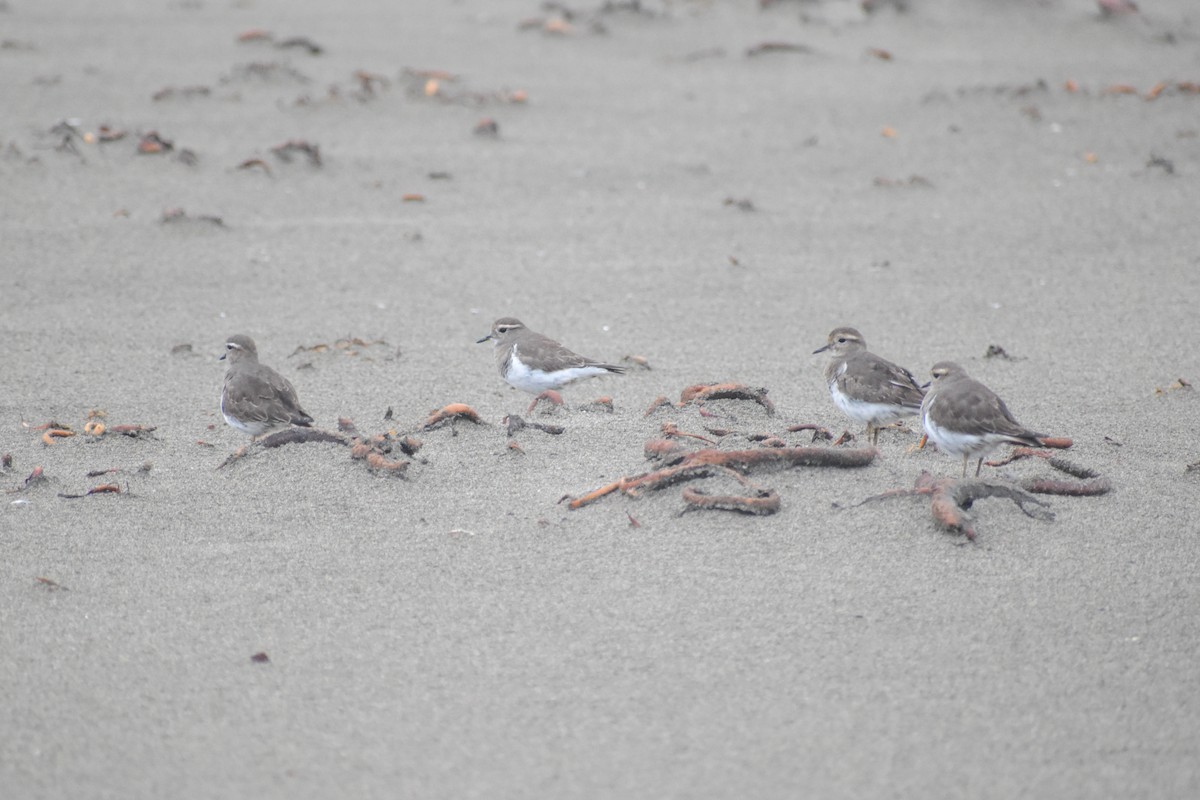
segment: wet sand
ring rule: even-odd
[[[0,685],[6,686],[0,782],[13,797],[679,797],[1194,797],[1200,790],[1200,634],[1197,523],[1200,399],[1186,383],[1200,378],[1200,259],[1195,232],[1200,166],[1200,27],[1188,0],[1152,4],[1141,15],[1101,20],[1092,2],[919,2],[865,16],[855,3],[645,2],[645,13],[581,6],[569,21],[530,0],[331,4],[266,2],[8,2],[1,8],[0,327],[4,335],[0,452],[12,454],[0,514]],[[1054,521],[1033,520],[1002,499],[974,505],[975,543],[937,529],[924,498],[899,498],[849,509],[868,496],[960,470],[953,457],[912,447],[916,433],[884,431],[875,463],[863,469],[800,468],[752,475],[782,498],[777,515],[684,510],[679,486],[570,510],[559,500],[649,469],[642,447],[669,423],[739,449],[763,433],[808,445],[797,423],[862,434],[830,402],[814,350],[841,324],[858,326],[874,350],[924,377],[935,360],[955,359],[1004,397],[1022,423],[1076,443],[1064,456],[1112,480],[1108,496],[1047,499]],[[347,417],[368,433],[413,431],[424,442],[404,480],[371,472],[338,444],[287,445],[216,468],[247,439],[220,420],[221,346],[229,334],[248,333],[324,429]],[[473,343],[508,314],[596,359],[643,356],[651,367],[566,388],[567,411],[526,415],[527,398],[499,381],[490,346]],[[777,411],[731,400],[644,414],[655,398],[715,380],[766,387]],[[153,435],[41,439],[51,420],[81,430],[95,408],[107,425],[153,425]],[[432,408],[467,402],[486,422],[417,431]],[[566,428],[561,436],[523,430],[511,450],[501,419],[511,413]],[[988,480],[1015,482],[1052,472],[1040,459],[988,469]],[[171,149],[139,154],[138,140],[154,130]],[[319,166],[300,151],[273,152],[289,140],[317,146]],[[614,398],[612,415],[579,409],[600,394]],[[110,482],[122,493],[64,498]],[[23,487],[36,466],[48,480]]]

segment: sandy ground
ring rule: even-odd
[[[200,0],[155,3],[7,0],[0,5],[0,331],[3,335],[0,453],[11,453],[0,514],[0,782],[6,797],[1066,797],[1183,798],[1200,794],[1200,632],[1197,514],[1200,397],[1173,382],[1200,379],[1199,97],[1178,83],[1200,81],[1200,16],[1192,0],[1145,1],[1142,15],[1102,20],[1091,1],[924,2],[865,16],[853,2],[644,2],[648,14],[581,4],[567,23],[532,0],[337,3]],[[851,427],[828,400],[815,350],[839,324],[857,325],[876,351],[925,375],[933,361],[954,358],[999,392],[1028,426],[1076,441],[1067,457],[1110,478],[1115,491],[1099,498],[1048,498],[1055,520],[1035,521],[1000,499],[975,504],[976,543],[938,530],[921,498],[844,506],[959,465],[902,433],[884,433],[877,462],[863,470],[797,469],[754,476],[783,499],[776,516],[681,511],[680,487],[569,511],[559,500],[647,468],[641,449],[667,420],[690,432],[729,427],[728,448],[761,431],[808,443],[790,424]],[[259,449],[223,470],[215,469],[244,439],[216,413],[225,336],[251,334],[264,360],[291,378],[320,426],[348,416],[367,432],[415,430],[433,407],[469,402],[488,423],[429,431],[406,481],[372,473],[333,443]],[[511,451],[500,420],[528,402],[498,379],[490,348],[473,343],[506,314],[599,359],[643,355],[653,368],[568,388],[562,436],[523,431]],[[694,383],[730,380],[769,388],[777,414],[737,400],[643,415],[653,399]],[[75,437],[44,446],[38,426],[54,420],[81,430],[92,408],[109,424],[155,425],[152,437]],[[292,139],[319,146],[321,166],[271,152]],[[1049,473],[1028,460],[988,471],[994,481]],[[173,149],[139,155],[137,139],[155,130]],[[602,393],[615,399],[613,415],[577,409]],[[123,493],[66,499],[109,481]],[[275,44],[306,36],[323,52]],[[49,481],[23,489],[37,465]],[[99,143],[103,124],[127,137]],[[803,49],[747,52],[766,42]],[[472,132],[487,117],[499,135]],[[1014,357],[984,359],[991,344]],[[274,38],[239,42],[253,28]]]

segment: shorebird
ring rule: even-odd
[[[626,370],[622,367],[596,361],[576,354],[558,342],[529,329],[517,319],[510,316],[495,320],[490,333],[476,342],[481,343],[490,340],[495,341],[495,355],[500,374],[507,383],[520,390],[537,395],[529,406],[529,411],[533,410],[541,399],[546,399],[561,405],[563,400],[556,390],[576,381],[609,373],[621,374]]]
[[[226,345],[226,353],[219,358],[228,362],[220,403],[221,412],[228,425],[251,435],[252,440],[274,429],[292,425],[310,427],[313,420],[300,406],[295,389],[290,382],[268,366],[259,363],[255,343],[250,337],[243,335],[229,336]]]
[[[852,327],[839,327],[830,332],[826,345],[815,350],[814,354],[831,351],[832,355],[824,373],[834,403],[850,418],[866,425],[872,444],[877,442],[880,427],[919,413],[924,394],[911,372],[870,352],[861,333]]]
[[[1002,399],[980,382],[971,378],[960,365],[943,360],[932,367],[933,380],[921,407],[922,424],[929,438],[943,451],[963,458],[963,478],[970,458],[978,459],[976,477],[980,474],[983,458],[1003,443],[1040,447],[1042,435],[1033,432],[1017,422]]]

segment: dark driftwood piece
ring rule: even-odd
[[[1024,481],[1019,486],[974,479],[935,478],[927,472],[922,472],[912,489],[897,489],[870,497],[851,507],[894,497],[913,496],[929,496],[931,500],[931,512],[936,523],[945,530],[962,533],[973,542],[977,533],[967,512],[976,500],[992,497],[1012,500],[1027,516],[1046,521],[1054,520],[1053,513],[1045,509],[1047,504],[1035,497],[1034,494],[1080,497],[1102,495],[1112,491],[1112,482],[1090,469],[1076,465],[1064,459],[1029,448],[1017,448],[1003,463],[1027,457],[1045,458],[1051,466],[1080,480],[1074,481],[1049,478],[1035,478]]]
[[[1074,497],[1097,496],[1109,493],[1113,488],[1111,482],[1105,477],[1096,477],[1082,481],[1070,481],[1056,480],[1048,478],[1032,479],[1022,482],[1021,487],[1031,493]]]
[[[1012,500],[1026,516],[1047,521],[1053,520],[1054,514],[1044,509],[1045,503],[1019,487],[976,479],[936,478],[926,471],[922,471],[913,488],[893,490],[869,497],[850,507],[854,508],[869,503],[897,497],[916,496],[930,496],[930,509],[936,523],[944,530],[963,533],[968,540],[975,541],[976,534],[970,518],[966,512],[976,500],[992,497]]]
[[[258,441],[263,448],[274,448],[289,444],[293,444],[317,442],[330,442],[339,444],[344,446],[349,444],[348,440],[340,434],[313,428],[291,427],[272,434]]]
[[[565,428],[557,425],[545,424],[527,421],[518,415],[511,414],[503,417],[502,424],[506,425],[507,436],[511,438],[517,433],[527,428],[535,429],[551,435],[560,435],[565,432]]]
[[[776,513],[780,509],[781,503],[778,493],[772,489],[760,489],[749,495],[709,495],[687,486],[682,493],[683,500],[689,505],[685,510],[694,509],[717,509],[757,515],[768,515]]]
[[[269,435],[255,442],[240,447],[232,453],[216,468],[220,470],[244,457],[250,452],[250,448],[256,445],[266,448],[275,448],[290,444],[317,442],[330,442],[346,446],[350,445],[350,441],[344,436],[340,434],[315,428],[290,427]]]
[[[768,415],[773,415],[775,411],[773,403],[767,398],[768,389],[760,387],[750,387],[742,384],[732,383],[720,383],[716,384],[699,384],[687,387],[682,391],[679,406],[691,403],[703,404],[706,400],[725,399],[749,400],[759,404],[765,409]]]
[[[742,480],[741,473],[763,468],[795,466],[819,466],[845,468],[864,467],[873,462],[877,454],[874,448],[854,449],[839,449],[804,447],[777,447],[727,451],[710,448],[683,453],[674,451],[667,455],[663,452],[668,448],[659,441],[648,443],[647,450],[669,459],[669,465],[660,469],[622,478],[571,500],[568,507],[573,510],[580,508],[616,491],[634,495],[641,490],[656,490],[675,484],[719,474],[731,474]]]

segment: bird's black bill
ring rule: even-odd
[[[488,335],[476,341],[476,344],[483,343],[493,338],[491,334]]]
[[[823,352],[829,349],[830,345],[828,344],[816,350],[814,350],[812,354],[818,354]]]

